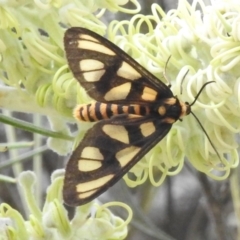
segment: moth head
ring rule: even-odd
[[[191,112],[191,107],[189,103],[187,102],[184,103],[179,101],[179,103],[181,107],[181,113],[180,118],[184,116],[189,115]]]

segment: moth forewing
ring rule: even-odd
[[[164,137],[171,128],[171,124],[165,123],[160,123],[150,116],[140,117],[132,117],[128,122],[128,115],[120,115],[113,118],[100,121],[93,126],[85,135],[83,139],[73,153],[67,165],[64,183],[64,201],[71,206],[81,205],[94,199],[114,184],[151,149],[155,145]]]
[[[127,103],[125,104],[144,102],[153,102],[165,98],[173,97],[171,90],[163,83],[139,64],[132,58],[118,47],[103,37],[87,29],[81,28],[70,28],[65,32],[64,42],[66,54],[69,66],[75,77],[86,90],[89,95],[90,96],[97,101],[104,102]],[[84,48],[81,48],[81,42],[84,42]],[[92,44],[97,45],[93,48]],[[105,50],[109,48],[109,52]]]

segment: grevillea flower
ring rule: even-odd
[[[131,1],[136,7],[132,10],[126,9],[121,6],[128,1],[75,1],[71,3],[60,1],[36,1],[27,3],[23,1],[10,1],[0,4],[1,19],[0,24],[0,77],[6,86],[0,85],[0,106],[12,110],[44,114],[48,117],[52,130],[71,135],[67,122],[73,122],[72,110],[77,103],[86,103],[90,100],[86,93],[79,85],[68,70],[64,54],[62,41],[64,32],[67,27],[76,26],[86,27],[102,35],[107,33],[107,37],[129,54],[147,69],[167,84],[171,84],[172,91],[180,100],[192,102],[204,83],[211,81],[216,82],[208,84],[192,108],[216,148],[214,149],[195,119],[191,115],[174,124],[168,135],[159,143],[135,166],[130,171],[136,175],[136,180],[131,180],[128,175],[124,177],[128,185],[132,187],[144,183],[148,177],[154,186],[159,186],[167,176],[175,175],[180,172],[186,159],[198,170],[217,180],[228,178],[231,169],[237,166],[239,157],[237,150],[238,145],[235,139],[240,130],[239,122],[240,90],[239,46],[240,6],[239,1],[227,0],[212,1],[211,5],[207,6],[200,0],[193,1],[192,6],[183,0],[179,1],[178,8],[165,13],[158,4],[152,4],[152,15],[135,14],[130,20],[118,21],[114,20],[107,27],[102,21],[105,11],[124,11],[128,13],[136,13],[139,9],[139,5],[136,0]],[[52,149],[62,154],[69,152],[73,142],[51,138],[48,144]],[[79,136],[83,136],[86,127],[79,123]],[[153,172],[157,169],[160,173],[160,179],[155,179]],[[51,207],[59,205],[53,201]],[[165,65],[170,56],[170,61]]]
[[[239,55],[238,39],[239,5],[236,1],[222,1],[213,2],[211,6],[205,6],[202,1],[195,1],[190,5],[184,1],[180,1],[177,9],[164,13],[157,3],[152,5],[152,15],[144,16],[137,14],[129,21],[112,21],[108,28],[109,38],[150,71],[171,86],[172,91],[183,101],[191,103],[203,84],[209,81],[216,81],[208,85],[192,108],[192,110],[200,121],[214,145],[216,150],[212,146],[195,119],[191,115],[176,123],[166,137],[146,155],[145,159],[131,170],[137,177],[137,181],[133,181],[125,175],[125,180],[129,186],[135,186],[145,181],[148,177],[153,185],[157,186],[161,184],[168,175],[176,175],[182,168],[186,157],[196,169],[207,174],[214,179],[220,180],[228,177],[231,169],[238,165],[239,158],[237,150],[238,145],[234,138],[239,131],[239,92],[239,73],[238,69]],[[158,169],[160,173],[161,179],[155,179],[153,174]],[[163,79],[165,66],[167,79]],[[170,60],[166,66],[168,57],[171,56]],[[146,33],[141,32],[142,28]],[[220,159],[217,153],[221,155]]]
[[[99,239],[125,239],[127,232],[127,226],[132,217],[132,211],[127,205],[119,202],[113,202],[101,205],[96,201],[77,208],[73,219],[69,221],[67,212],[62,203],[62,192],[63,175],[61,171],[56,171],[52,176],[52,184],[48,187],[46,199],[42,210],[38,205],[34,193],[34,189],[36,181],[36,176],[33,172],[27,171],[21,173],[18,180],[29,212],[28,220],[25,220],[21,214],[6,203],[0,204],[0,221],[1,227],[0,232],[2,239],[14,239],[18,240],[29,239],[52,239],[65,240],[84,239],[88,240]],[[125,221],[118,217],[112,214],[108,208],[112,206],[124,208],[128,212],[128,216]]]

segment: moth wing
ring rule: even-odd
[[[141,117],[133,117],[129,115],[120,115],[111,119],[99,121],[89,130],[88,130],[83,139],[74,151],[67,164],[63,190],[63,195],[65,203],[71,206],[76,206],[84,204],[94,199],[104,192],[113,185],[126,173],[156,144],[167,134],[171,127],[171,124],[163,123],[159,120],[149,116]]]
[[[122,104],[129,104],[143,102],[153,102],[162,99],[174,96],[168,86],[167,86],[153,75],[117,46],[108,40],[97,34],[87,29],[78,27],[74,27],[67,30],[64,37],[64,42],[66,54],[69,66],[75,77],[85,89],[90,97],[100,102],[112,102]]]

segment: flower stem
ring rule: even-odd
[[[0,114],[0,122],[7,124],[8,124],[17,128],[23,129],[23,130],[31,132],[40,134],[46,136],[50,137],[63,139],[66,140],[73,141],[74,138],[70,136],[57,132],[56,132],[46,129],[36,126],[28,122],[23,121],[18,119],[6,116],[5,116],[2,114]]]

